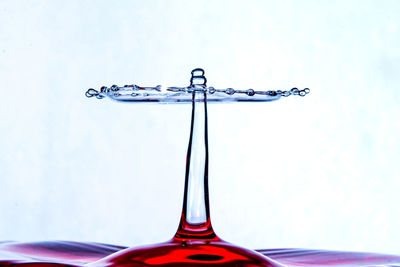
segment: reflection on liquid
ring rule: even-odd
[[[65,241],[55,241],[53,242],[39,242],[29,243],[7,242],[0,243],[0,266],[22,265],[25,266],[58,266],[81,266],[99,261],[103,258],[127,248],[120,246],[110,245],[95,243],[85,243]],[[400,266],[400,256],[387,255],[368,253],[362,253],[316,250],[293,249],[268,249],[257,251],[285,266],[341,266],[345,267],[356,266]],[[205,254],[197,253],[199,254],[190,256],[193,261],[205,261],[209,262],[221,260],[217,257],[211,256]]]

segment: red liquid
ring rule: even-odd
[[[217,266],[283,266],[269,259],[265,256],[257,252],[235,246],[221,240],[205,241],[206,240],[186,241],[180,241],[173,239],[167,242],[143,247],[127,249],[103,259],[88,266],[166,266],[204,266],[206,265]]]
[[[219,266],[241,266],[245,267],[256,266],[275,267],[282,266],[263,255],[254,251],[236,246],[220,239],[214,232],[209,218],[205,223],[193,225],[187,222],[184,214],[182,214],[181,222],[175,236],[172,240],[162,243],[146,246],[127,249],[89,265],[90,266],[124,266],[128,267],[141,266],[202,266],[206,265]]]
[[[101,266],[100,263],[109,263],[113,256],[118,255],[126,255],[131,250],[124,247],[92,243],[85,243],[61,241],[55,241],[53,242],[19,243],[15,242],[8,242],[0,243],[0,266],[8,266],[21,265],[27,267],[40,267],[52,266],[56,267],[69,266],[86,266],[91,263],[95,266]],[[294,249],[270,249],[266,250],[259,250],[258,252],[279,263],[283,266],[340,266],[344,267],[369,266],[400,266],[400,256],[386,255],[377,254],[333,251]],[[211,266],[216,264],[209,261]]]

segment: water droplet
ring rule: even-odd
[[[227,88],[226,91],[227,94],[232,95],[236,92],[235,91],[233,88]]]
[[[247,91],[247,95],[252,96],[256,93],[255,92],[253,89],[248,89]]]
[[[193,69],[191,72],[192,76],[203,76],[205,72],[204,70],[200,68],[195,68],[197,69]]]
[[[89,88],[85,94],[85,96],[89,98],[94,96],[98,94],[98,91],[94,90],[96,89],[90,88],[90,90]]]
[[[298,95],[299,93],[299,89],[295,87],[296,88],[293,88],[289,91],[294,95]]]

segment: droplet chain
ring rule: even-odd
[[[191,93],[194,91],[204,91],[210,94],[219,93],[224,93],[228,95],[241,94],[245,94],[249,96],[259,95],[280,96],[287,97],[291,95],[298,95],[302,97],[306,95],[310,92],[310,88],[305,88],[301,90],[297,88],[293,88],[290,90],[279,90],[257,91],[253,89],[241,90],[236,90],[232,88],[221,89],[217,89],[213,87],[208,87],[196,85],[192,85],[187,87],[168,87],[166,91],[176,92],[180,92]],[[104,95],[110,92],[127,91],[132,91],[133,94],[141,92],[154,91],[161,92],[161,85],[154,87],[142,87],[135,85],[127,85],[120,87],[116,85],[112,85],[111,87],[102,86],[99,91],[92,88],[88,89],[85,95],[90,98],[91,97],[95,97],[101,99],[105,97]]]

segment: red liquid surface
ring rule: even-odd
[[[53,266],[57,267],[66,266],[104,266],[100,264],[110,263],[114,256],[119,255],[128,255],[130,250],[125,247],[93,243],[85,243],[62,241],[56,241],[52,242],[41,242],[29,243],[7,242],[0,243],[0,266],[7,266],[20,265],[28,267],[35,266]],[[400,256],[364,253],[316,250],[294,249],[268,249],[264,250],[258,250],[258,252],[284,266],[340,266],[344,267],[359,266],[400,266]],[[176,245],[167,242],[157,248],[161,249],[169,244],[173,247]],[[216,265],[214,261],[203,261],[203,263],[207,262],[209,266]],[[197,266],[192,262],[189,264],[182,264],[179,266]],[[158,260],[163,261],[163,255],[159,255]],[[209,252],[201,250],[200,254],[206,254]],[[244,266],[242,265],[228,264],[227,266]],[[118,265],[121,266],[142,266],[140,265]],[[169,250],[168,249],[164,253],[164,257]],[[150,264],[146,266],[154,266]]]
[[[200,240],[180,241],[174,239],[168,242],[142,247],[129,249],[119,252],[94,263],[89,266],[180,266],[202,266],[206,265],[217,266],[282,266],[281,264],[275,263],[262,254],[247,249],[241,248],[220,240],[204,241]]]

